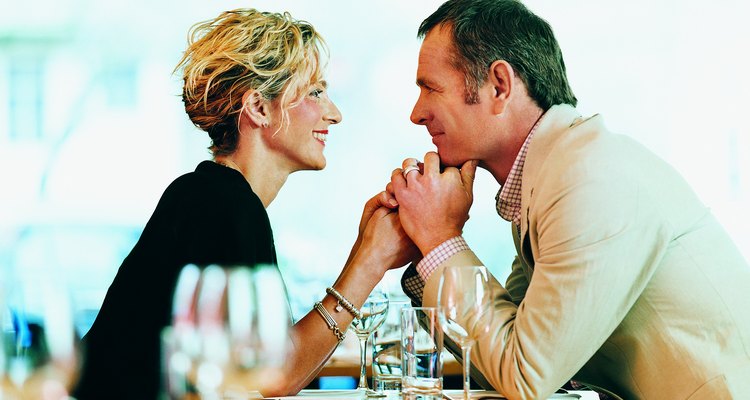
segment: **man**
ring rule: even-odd
[[[402,280],[406,292],[419,304],[436,306],[439,278],[445,266],[482,264],[460,236],[473,198],[472,190],[475,167],[487,169],[501,186],[497,200],[499,214],[511,223],[517,254],[505,287],[493,280],[495,298],[492,314],[463,318],[462,325],[480,333],[472,352],[472,362],[494,388],[511,399],[546,398],[571,378],[629,399],[699,399],[750,398],[750,268],[721,226],[673,168],[629,138],[608,132],[599,116],[584,118],[575,110],[576,100],[568,84],[561,52],[549,24],[514,0],[449,0],[422,23],[418,33],[423,38],[416,79],[421,91],[410,120],[427,128],[438,151],[426,154],[422,168],[407,167],[395,170],[387,189],[397,199],[402,226],[425,257],[407,269]]]

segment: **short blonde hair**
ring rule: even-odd
[[[188,47],[174,71],[182,68],[184,83],[182,96],[186,111],[194,125],[208,133],[212,141],[209,148],[214,155],[227,155],[235,152],[237,144],[239,116],[245,106],[242,102],[242,96],[247,91],[253,89],[271,102],[278,98],[282,116],[282,124],[288,123],[287,105],[293,107],[309,86],[322,80],[321,54],[329,54],[324,41],[311,24],[293,18],[288,12],[280,13],[260,12],[254,9],[237,9],[225,12],[213,19],[197,23],[191,27],[188,39]]]

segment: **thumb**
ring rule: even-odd
[[[472,192],[478,160],[469,160],[462,165],[460,169],[460,173],[463,185],[471,195]]]

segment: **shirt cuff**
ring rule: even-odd
[[[422,303],[423,291],[425,283],[416,271],[416,264],[413,263],[408,266],[403,275],[401,282],[404,293],[411,299],[414,306],[421,306]]]
[[[460,251],[469,250],[468,245],[462,236],[460,235],[447,240],[432,250],[417,264],[416,269],[423,282],[427,282],[432,273],[436,270],[439,265]]]

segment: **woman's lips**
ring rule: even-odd
[[[314,130],[313,133],[313,137],[320,142],[324,144],[326,144],[325,143],[327,139],[328,130]]]

